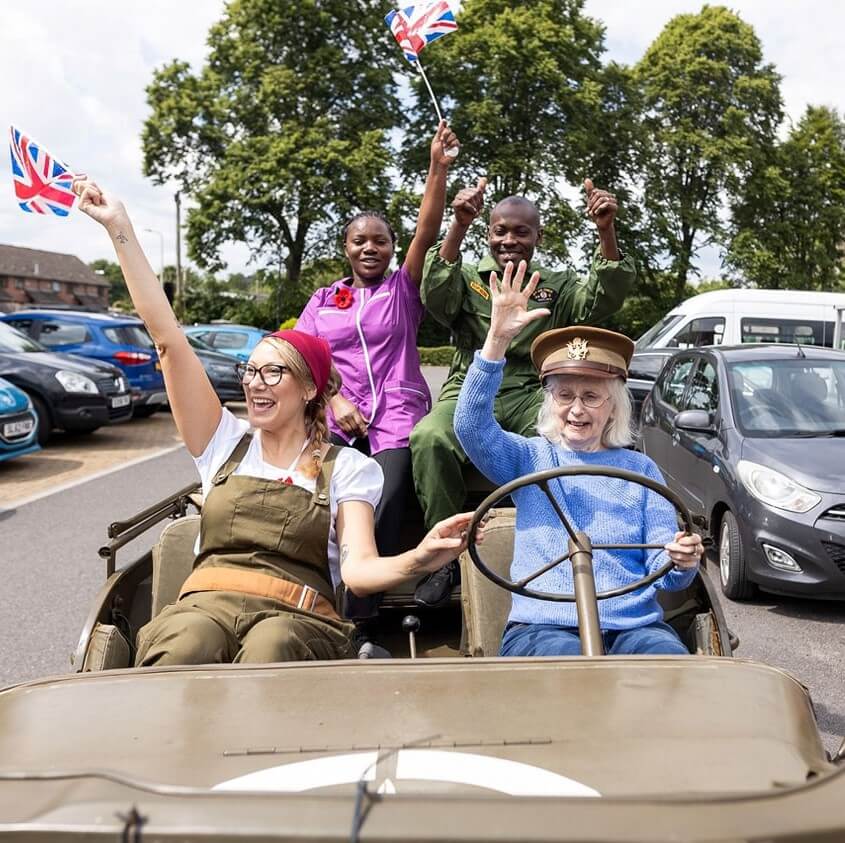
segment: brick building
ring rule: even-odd
[[[105,311],[109,303],[109,282],[97,274],[79,258],[71,255],[5,245],[0,245],[0,312],[11,312],[35,305],[44,305]]]

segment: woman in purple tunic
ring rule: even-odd
[[[421,372],[416,340],[424,309],[419,292],[425,254],[438,238],[444,210],[448,167],[458,151],[459,141],[443,120],[432,141],[430,164],[415,234],[400,268],[389,273],[397,236],[383,215],[372,210],[359,213],[348,222],[342,233],[345,254],[350,264],[352,275],[315,291],[298,320],[295,329],[325,338],[330,343],[333,361],[342,378],[342,389],[329,405],[329,421],[334,443],[350,445],[373,457],[381,465],[384,476],[384,488],[375,523],[377,544],[382,554],[398,552],[399,534],[407,492],[411,485],[411,460],[408,445],[412,428],[431,408],[430,392]]]

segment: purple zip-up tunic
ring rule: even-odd
[[[378,284],[360,288],[353,287],[351,278],[343,279],[314,293],[299,318],[295,329],[327,339],[331,347],[333,361],[342,378],[341,394],[355,404],[368,424],[370,453],[374,454],[387,449],[407,447],[412,428],[431,408],[430,391],[422,375],[416,342],[418,329],[424,315],[419,290],[402,266]],[[338,308],[333,298],[342,287],[352,294],[352,302],[348,308]],[[331,431],[349,443],[350,437],[339,429],[330,411],[327,415]]]

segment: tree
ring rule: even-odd
[[[159,183],[175,179],[196,204],[187,213],[188,254],[202,267],[221,269],[220,248],[227,242],[246,242],[255,260],[272,265],[295,287],[306,259],[333,252],[333,233],[341,219],[360,206],[384,206],[388,187],[387,168],[390,158],[386,135],[398,111],[384,45],[372,36],[374,28],[381,25],[382,3],[374,0],[233,0],[209,34],[209,61],[197,76],[185,62],[175,61],[156,72],[147,93],[152,112],[143,129],[144,172]]]
[[[697,249],[720,239],[724,228],[720,219],[725,193],[733,195],[744,177],[771,148],[781,116],[780,78],[772,66],[763,63],[761,45],[752,28],[724,6],[704,6],[699,14],[680,14],[670,21],[635,68],[642,89],[647,146],[643,160],[644,203],[648,226],[653,230],[674,278],[674,301],[682,300]]]
[[[457,184],[473,184],[480,175],[489,177],[488,203],[516,193],[536,200],[548,232],[543,251],[566,258],[572,235],[580,230],[581,220],[564,199],[566,182],[581,185],[589,152],[600,140],[592,130],[603,93],[600,58],[603,48],[603,26],[583,13],[584,0],[526,0],[515,5],[511,0],[467,0],[462,4],[459,29],[436,43],[422,55],[433,88],[440,93],[452,127],[464,143],[459,157],[450,172]],[[419,79],[412,84],[417,106],[408,110],[408,132],[404,168],[407,175],[420,175],[427,166],[427,141],[435,126],[428,95]]]
[[[129,301],[129,294],[125,282],[122,271],[119,264],[103,259],[98,259],[88,264],[92,270],[99,275],[103,276],[109,283],[110,287],[109,292],[109,301],[112,306],[120,302]]]
[[[739,270],[747,281],[764,288],[834,290],[843,287],[842,263],[845,240],[845,123],[835,110],[809,106],[798,124],[767,160],[752,173],[733,209],[733,234],[727,261]]]

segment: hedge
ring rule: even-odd
[[[440,346],[438,347],[420,347],[419,349],[421,364],[429,366],[450,366],[455,349],[451,346]]]

